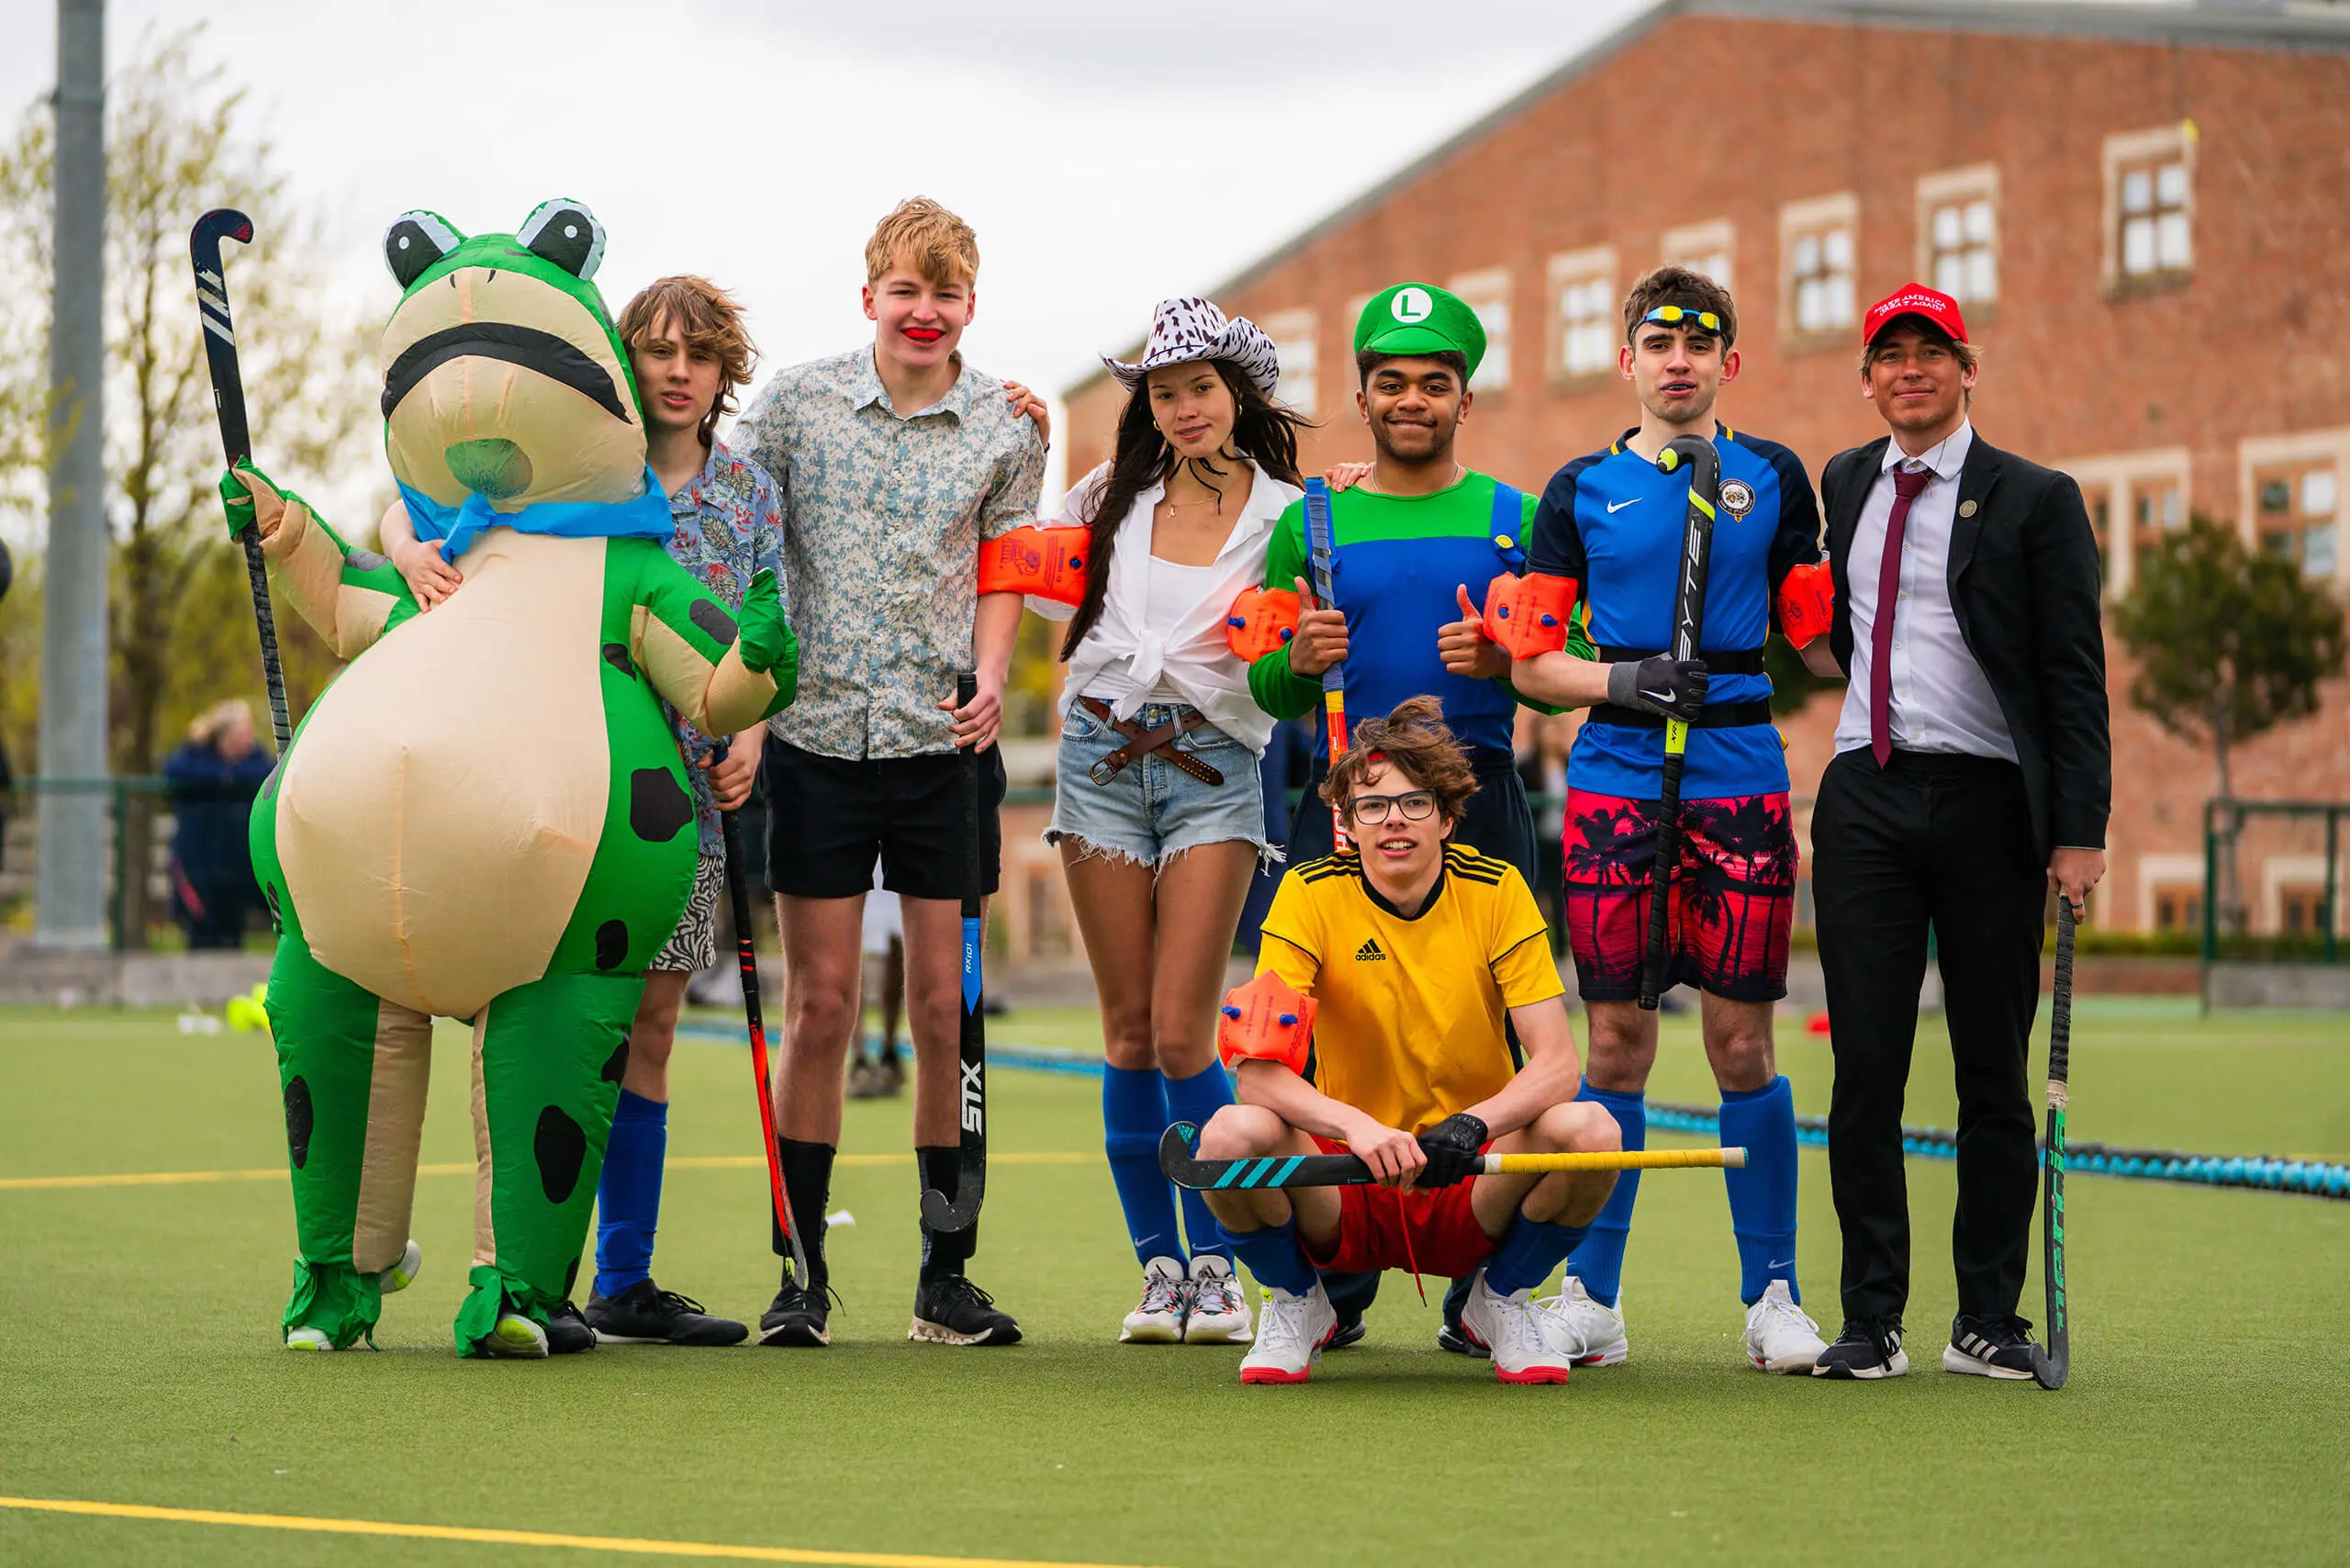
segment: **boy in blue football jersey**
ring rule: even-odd
[[[1800,1305],[1795,1269],[1796,1141],[1790,1087],[1774,1067],[1771,1014],[1784,994],[1797,859],[1783,745],[1771,722],[1762,646],[1775,622],[1806,632],[1818,621],[1818,503],[1802,465],[1787,449],[1715,422],[1718,391],[1738,375],[1735,307],[1726,288],[1687,268],[1662,267],[1639,280],[1626,300],[1619,369],[1640,397],[1642,421],[1606,448],[1567,464],[1550,480],[1538,506],[1528,569],[1580,584],[1596,661],[1563,648],[1513,664],[1512,685],[1528,700],[1592,707],[1570,756],[1564,836],[1567,924],[1590,1029],[1583,1093],[1616,1115],[1628,1150],[1645,1147],[1644,1090],[1657,1047],[1657,1015],[1636,1005],[1647,946],[1666,717],[1691,722],[1679,811],[1681,848],[1671,895],[1664,980],[1700,990],[1705,1047],[1723,1095],[1722,1142],[1749,1148],[1750,1166],[1725,1173],[1741,1269],[1749,1360],[1771,1372],[1807,1372],[1824,1345]],[[1667,653],[1690,481],[1657,470],[1655,458],[1675,436],[1709,432],[1720,456],[1721,487],[1707,575],[1699,659],[1676,664]],[[1639,1180],[1628,1171],[1571,1261],[1561,1304],[1590,1347],[1585,1364],[1619,1362],[1628,1350],[1618,1301],[1621,1264]],[[1806,652],[1807,664],[1826,657],[1824,638]]]

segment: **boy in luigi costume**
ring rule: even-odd
[[[1266,587],[1295,589],[1304,606],[1294,639],[1252,664],[1248,681],[1259,706],[1281,719],[1320,711],[1322,673],[1334,663],[1342,665],[1348,712],[1382,715],[1415,695],[1438,698],[1447,725],[1467,750],[1478,783],[1454,834],[1455,842],[1514,865],[1530,887],[1536,880],[1535,830],[1512,749],[1517,695],[1508,683],[1509,656],[1481,634],[1480,606],[1497,574],[1522,574],[1537,497],[1464,465],[1455,456],[1456,437],[1474,401],[1469,386],[1488,344],[1475,310],[1447,289],[1404,282],[1375,294],[1359,317],[1353,340],[1360,381],[1357,406],[1377,448],[1370,471],[1330,499],[1331,605],[1314,598],[1305,501],[1294,502],[1282,515],[1269,547]],[[1290,829],[1289,865],[1297,868],[1334,852],[1331,818],[1317,791],[1330,763],[1326,725],[1317,721],[1314,767]],[[1335,1346],[1360,1338],[1360,1316],[1377,1288],[1376,1274],[1325,1278],[1339,1319]],[[1470,1350],[1458,1327],[1460,1288],[1448,1297],[1440,1345]],[[1570,627],[1571,645],[1590,654],[1579,628]]]

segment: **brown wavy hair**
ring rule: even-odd
[[[1628,293],[1622,309],[1625,342],[1633,342],[1648,313],[1661,306],[1676,305],[1692,311],[1711,311],[1719,317],[1722,324],[1720,338],[1724,353],[1735,345],[1739,322],[1734,300],[1729,290],[1709,276],[1683,266],[1669,264],[1653,269],[1638,279]]]
[[[1351,731],[1348,748],[1331,767],[1319,790],[1326,801],[1340,806],[1363,784],[1372,766],[1382,761],[1435,797],[1441,819],[1457,824],[1464,816],[1467,801],[1479,788],[1465,747],[1444,724],[1440,701],[1431,695],[1408,698],[1384,717],[1365,722]]]
[[[757,352],[746,330],[739,305],[726,291],[702,277],[682,274],[657,279],[627,301],[616,327],[625,347],[632,353],[646,344],[665,320],[673,320],[688,349],[711,353],[720,364],[721,382],[718,396],[698,429],[702,445],[711,446],[719,417],[736,411],[735,390],[748,384]]]

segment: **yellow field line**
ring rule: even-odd
[[[282,1167],[251,1169],[0,1178],[0,1191],[109,1188],[285,1180],[288,1172]],[[1001,1165],[1078,1165],[1100,1162],[1104,1156],[1093,1152],[1016,1151],[990,1155],[990,1162]],[[669,1170],[729,1170],[764,1168],[764,1158],[751,1156],[673,1157],[665,1162]],[[843,1167],[909,1166],[912,1155],[864,1153],[841,1155],[834,1163]],[[471,1162],[423,1163],[417,1168],[419,1176],[471,1176],[476,1169]]]
[[[65,1499],[0,1497],[0,1508],[88,1516],[336,1534],[451,1540],[512,1546],[543,1546],[622,1553],[814,1564],[849,1565],[853,1568],[1105,1568],[1109,1565],[930,1555],[846,1551],[577,1535],[549,1532],[178,1508]]]

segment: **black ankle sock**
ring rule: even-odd
[[[820,1292],[829,1279],[823,1249],[830,1180],[836,1151],[833,1146],[778,1137],[777,1143],[793,1221],[808,1260],[811,1279],[800,1282]],[[789,1260],[791,1249],[780,1228],[771,1218],[772,1246],[778,1255]]]
[[[964,1264],[976,1251],[977,1223],[961,1232],[937,1232],[925,1223],[921,1226],[922,1246],[921,1278],[926,1282],[941,1276],[962,1274]],[[958,1145],[943,1147],[917,1147],[915,1151],[919,1185],[925,1190],[936,1190],[954,1197],[960,1183],[961,1150]]]

